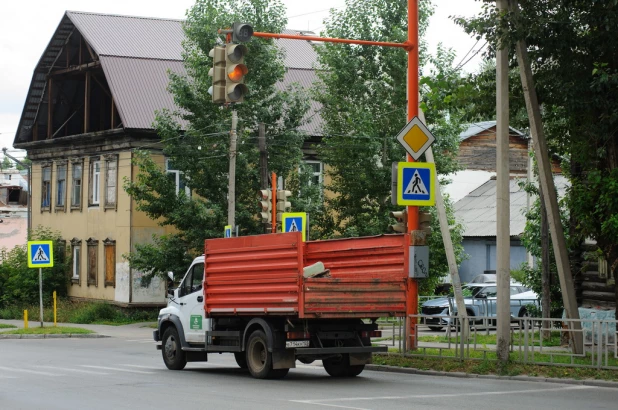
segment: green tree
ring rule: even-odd
[[[334,44],[327,43],[318,49],[321,84],[315,92],[315,98],[324,106],[320,112],[324,123],[324,137],[318,149],[319,156],[329,168],[327,172],[332,182],[326,188],[334,194],[327,196],[323,217],[316,222],[324,236],[361,236],[385,233],[393,222],[388,213],[398,207],[391,206],[391,162],[405,161],[405,152],[394,137],[406,123],[407,53],[399,48]],[[426,118],[437,140],[433,145],[438,172],[443,175],[458,170],[455,158],[459,141],[461,112],[449,106],[448,101],[463,86],[460,75],[453,67],[453,53],[442,49],[431,61],[434,67],[428,74],[422,91]],[[401,43],[407,40],[407,3],[395,0],[347,0],[345,10],[332,10],[330,19],[326,22],[325,36]],[[435,221],[431,244],[431,275],[444,276],[448,271],[440,232]],[[429,17],[433,11],[430,1],[421,1],[419,5],[421,40],[425,32]],[[425,45],[422,41],[419,50],[421,63],[429,61]],[[461,244],[461,229],[457,227],[452,231],[454,243]],[[452,82],[449,92],[441,94],[441,85]],[[431,292],[432,281],[424,281],[426,288],[421,291]],[[461,259],[462,249],[458,246],[457,255]],[[452,204],[448,203],[452,223]]]
[[[13,168],[13,163],[9,158],[5,156],[2,161],[0,168],[1,169],[5,170]]]
[[[252,22],[255,31],[279,33],[286,26],[285,9],[279,0],[199,0],[188,12],[185,24],[184,63],[187,72],[186,76],[171,73],[169,88],[179,108],[179,112],[161,112],[157,114],[156,128],[161,140],[164,154],[181,173],[179,178],[193,191],[190,197],[181,191],[176,195],[174,183],[148,152],[138,152],[135,159],[141,170],[134,182],[125,181],[125,189],[137,201],[137,209],[159,221],[160,225],[174,227],[174,233],[153,237],[152,244],[136,244],[136,251],[127,256],[132,267],[147,273],[146,280],[156,274],[163,274],[169,270],[183,271],[192,257],[203,252],[203,239],[222,236],[223,228],[227,223],[227,206],[229,135],[231,124],[231,110],[212,103],[207,91],[213,81],[207,74],[213,62],[208,53],[221,39],[216,30],[228,27],[235,21]],[[239,117],[236,168],[236,220],[242,235],[260,233],[262,228],[257,218],[257,193],[259,186],[257,136],[257,123],[266,123],[266,136],[269,153],[269,169],[284,177],[295,174],[301,159],[304,135],[297,131],[308,108],[308,98],[297,85],[281,90],[279,86],[285,73],[282,51],[271,40],[254,38],[247,44],[248,52],[245,62],[250,71],[246,78],[249,93],[242,104],[234,105]]]
[[[22,306],[32,304],[38,304],[39,298],[39,269],[28,267],[27,245],[19,245],[12,249],[0,248],[0,308],[9,305]],[[54,244],[54,267],[42,269],[43,289],[43,299],[46,304],[52,297],[53,290],[60,297],[67,295],[69,281],[68,270],[71,265],[67,257],[66,243],[61,240],[60,234],[42,226],[38,226],[32,233],[29,240],[52,240]]]
[[[618,1],[560,0],[542,1],[520,0],[519,13],[508,13],[499,17],[496,9],[486,4],[483,13],[471,19],[459,21],[467,31],[486,37],[491,45],[495,45],[498,24],[510,29],[505,38],[512,46],[516,40],[523,39],[527,43],[539,101],[542,106],[542,119],[548,144],[554,153],[567,157],[570,161],[563,169],[570,173],[571,188],[568,193],[568,204],[575,229],[573,233],[580,242],[587,237],[594,238],[613,269],[618,268],[618,206],[615,199],[618,194],[618,103],[615,90],[618,86],[618,47],[615,41],[618,30]]]

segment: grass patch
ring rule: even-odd
[[[121,325],[144,322],[152,322],[157,320],[159,308],[151,308],[143,309],[129,308],[125,309],[108,303],[100,302],[78,302],[65,299],[62,299],[57,302],[57,323],[64,323],[93,324]],[[23,310],[28,309],[30,320],[39,319],[39,305],[33,306],[7,306],[0,309],[0,319],[12,319],[23,320]],[[53,306],[44,306],[44,321],[49,322],[53,322]]]
[[[508,376],[525,375],[529,376],[553,378],[566,378],[579,380],[590,379],[618,381],[618,370],[609,370],[589,368],[580,368],[557,366],[546,366],[531,364],[522,364],[511,361],[504,366],[499,366],[498,362],[490,359],[472,360],[474,359],[457,360],[450,358],[422,357],[390,353],[386,354],[373,354],[373,364],[401,367],[449,372],[460,372],[485,375],[490,374]]]
[[[497,343],[497,337],[494,333],[489,335],[480,333],[472,333],[467,344],[494,345]],[[444,343],[459,343],[459,339],[454,336],[448,337],[446,335],[434,336],[428,335],[419,337],[418,340],[423,342]],[[549,339],[544,339],[542,345],[545,347],[550,347],[561,346],[560,332],[553,331]],[[515,346],[519,346],[524,344],[524,334],[522,333],[516,332],[512,334],[512,344]],[[536,331],[533,335],[529,334],[530,341],[534,339],[533,346],[540,346],[540,332]]]
[[[74,327],[32,327],[27,329],[20,329],[9,331],[3,332],[3,334],[35,334],[33,335],[42,334],[91,334],[96,332],[86,329]]]
[[[16,328],[17,326],[12,325],[8,324],[4,324],[0,323],[0,329]]]

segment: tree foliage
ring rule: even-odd
[[[398,207],[391,206],[391,163],[405,161],[405,151],[394,138],[406,123],[407,53],[401,48],[334,44],[327,43],[318,48],[320,85],[313,96],[322,104],[321,116],[324,121],[324,136],[317,152],[328,168],[326,173],[331,182],[326,188],[330,191],[326,196],[324,217],[317,222],[323,236],[362,236],[386,233],[393,222],[388,213]],[[448,174],[458,169],[455,157],[458,148],[461,112],[449,106],[449,101],[463,86],[460,73],[453,69],[453,53],[442,49],[439,54],[431,59],[434,68],[423,81],[423,98],[427,121],[437,139],[433,146],[439,174]],[[323,35],[327,37],[348,38],[402,43],[407,40],[407,2],[392,0],[347,0],[345,10],[332,10]],[[434,217],[434,228],[431,243],[431,274],[437,277],[445,275],[448,271],[437,219]],[[421,1],[419,5],[420,23],[419,38],[423,38],[433,8],[429,1]],[[454,244],[461,244],[461,227],[456,225],[449,203],[449,215],[455,227],[452,232]],[[419,51],[421,63],[429,60],[423,41]],[[423,291],[432,291],[432,281],[425,281],[426,287]],[[442,91],[446,83],[450,83],[448,94]],[[463,251],[458,246],[457,254],[460,259]]]
[[[137,209],[144,212],[162,226],[173,227],[173,233],[153,237],[153,243],[137,245],[135,252],[127,256],[132,266],[150,274],[163,274],[171,268],[184,271],[188,262],[194,255],[203,253],[203,241],[207,238],[220,237],[227,222],[227,203],[229,160],[229,131],[231,127],[231,110],[212,103],[208,90],[213,80],[207,75],[213,61],[208,55],[210,50],[222,40],[217,29],[229,27],[234,20],[252,22],[255,31],[279,33],[286,25],[285,10],[279,0],[198,0],[188,12],[184,27],[186,38],[183,57],[186,74],[170,73],[169,89],[179,110],[175,112],[158,112],[155,126],[163,147],[163,153],[180,173],[181,182],[190,187],[192,194],[188,197],[182,189],[176,195],[176,186],[160,163],[148,152],[138,152],[134,159],[141,169],[135,181],[125,181],[125,189],[137,201]],[[249,93],[242,104],[234,105],[239,117],[236,165],[236,221],[242,235],[260,233],[262,228],[255,216],[258,210],[256,200],[259,187],[257,136],[257,123],[265,122],[267,144],[269,152],[269,169],[284,177],[296,170],[301,158],[304,135],[297,130],[308,108],[308,100],[304,92],[297,86],[280,87],[285,71],[282,52],[271,40],[254,38],[247,44],[248,52],[245,61],[250,71],[246,78]]]
[[[511,48],[516,40],[523,39],[527,43],[537,92],[542,111],[544,131],[553,152],[571,159],[565,170],[570,172],[571,187],[568,198],[570,211],[576,223],[576,234],[581,242],[586,236],[595,239],[614,270],[618,265],[618,208],[614,199],[618,194],[618,99],[615,92],[618,87],[618,45],[615,40],[618,30],[618,1],[563,0],[520,0],[518,8],[502,15],[490,4],[486,4],[483,13],[475,18],[459,21],[468,31],[486,37],[494,50],[499,32]]]
[[[31,304],[38,304],[39,298],[39,269],[28,267],[27,245],[20,245],[10,249],[4,248],[0,249],[0,308],[9,304],[21,306]],[[50,229],[39,226],[32,233],[29,240],[33,241],[40,240],[52,240],[54,248],[54,267],[42,269],[43,295],[44,304],[52,298],[53,291],[57,291],[57,296],[61,297],[67,295],[69,279],[68,272],[71,265],[67,253],[66,243],[61,240],[60,232],[51,231]]]

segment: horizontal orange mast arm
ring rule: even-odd
[[[296,35],[258,32],[254,32],[252,36],[266,38],[289,39],[326,42],[365,45],[379,46],[403,48],[409,51],[413,49],[414,45],[407,41],[403,43],[385,42],[381,42],[362,40],[347,39],[331,38],[315,36]]]

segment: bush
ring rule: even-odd
[[[0,307],[16,306],[39,303],[39,268],[28,268],[27,253],[27,245],[21,245],[9,250],[5,248],[0,249]],[[58,297],[67,296],[69,280],[66,242],[61,240],[59,233],[39,226],[31,235],[29,240],[52,240],[54,244],[54,267],[42,269],[43,292],[44,304],[49,303],[53,290],[57,292]]]

